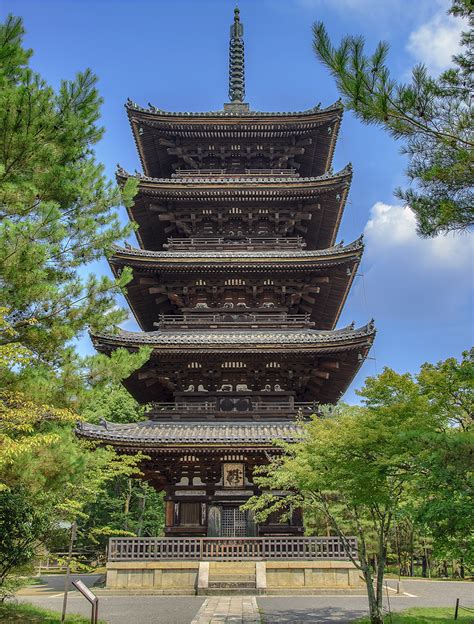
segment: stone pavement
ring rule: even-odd
[[[206,599],[201,608],[190,624],[260,624],[261,620],[255,596],[219,596]]]

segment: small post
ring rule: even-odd
[[[454,620],[456,620],[458,619],[459,603],[460,599],[458,598],[457,597],[456,601],[454,617]]]

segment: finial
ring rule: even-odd
[[[243,26],[240,21],[240,11],[237,6],[234,10],[234,21],[230,28],[229,63],[229,94],[230,102],[236,102],[241,103],[244,101],[245,91],[244,58]]]

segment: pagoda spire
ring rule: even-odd
[[[231,103],[243,103],[245,94],[244,50],[243,33],[243,26],[240,21],[240,9],[236,7],[234,11],[234,21],[230,28],[229,61],[229,98]]]

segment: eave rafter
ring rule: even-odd
[[[295,140],[307,141],[299,146],[303,151],[295,154],[294,164],[302,169],[305,175],[310,175],[315,172],[322,173],[330,167],[335,143],[339,129],[342,115],[342,105],[338,102],[334,105],[325,109],[317,108],[299,113],[262,113],[240,109],[237,113],[228,110],[212,113],[168,113],[151,106],[147,109],[142,108],[128,100],[126,108],[145,173],[156,175],[170,176],[174,166],[180,168],[180,161],[186,164],[181,158],[182,154],[171,154],[168,150],[192,148],[193,142],[206,141],[215,148],[207,150],[218,155],[221,148],[228,149],[237,141],[244,146],[242,150],[242,165],[250,160],[246,154],[247,149],[255,151],[267,151],[278,140],[283,141],[282,147],[293,148]],[[188,162],[193,169],[195,164]],[[262,154],[257,157],[262,160]],[[189,157],[198,163],[194,157]],[[288,162],[283,158],[282,163]]]

